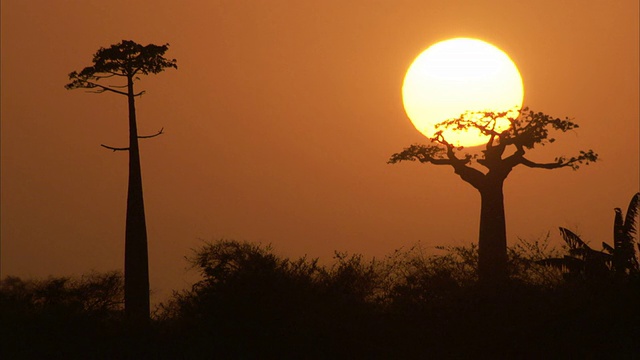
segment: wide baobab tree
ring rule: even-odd
[[[575,129],[579,126],[569,119],[555,118],[540,112],[534,112],[525,108],[517,112],[496,113],[492,112],[470,112],[463,114],[458,118],[445,121],[436,126],[437,131],[428,145],[415,144],[405,148],[402,152],[393,154],[388,162],[393,164],[403,161],[418,161],[422,163],[451,166],[459,177],[479,191],[481,198],[481,207],[479,237],[479,253],[478,272],[481,283],[494,286],[504,283],[507,278],[507,246],[503,186],[505,180],[514,167],[521,165],[531,168],[546,169],[571,168],[575,171],[582,164],[588,164],[597,160],[598,156],[593,150],[581,151],[576,155],[571,157],[560,156],[550,162],[540,163],[531,160],[525,155],[537,145],[543,145],[556,141],[549,134],[550,130],[564,132]],[[450,129],[462,131],[473,128],[477,129],[488,138],[480,153],[465,153],[463,147],[456,146],[443,136],[443,130]],[[509,120],[510,126],[505,131],[497,131],[498,123]]]
[[[168,44],[160,45],[151,44],[144,46],[128,39],[107,48],[100,48],[93,56],[93,65],[86,67],[79,72],[74,71],[69,74],[70,83],[64,86],[68,89],[88,89],[92,92],[117,94],[127,98],[129,127],[129,147],[101,146],[114,151],[129,151],[129,170],[125,238],[125,314],[128,319],[136,321],[144,321],[149,318],[149,285],[147,240],[138,139],[153,137],[161,134],[162,130],[151,136],[138,136],[135,105],[136,98],[142,95],[144,91],[135,92],[134,85],[141,75],[157,74],[168,68],[177,68],[176,59],[167,59],[163,56],[168,49]]]

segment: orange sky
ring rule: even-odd
[[[458,178],[450,168],[410,163],[386,165],[389,155],[412,143],[426,141],[405,116],[400,98],[404,72],[420,52],[437,41],[460,36],[481,38],[505,50],[519,67],[525,86],[525,105],[552,115],[574,117],[581,127],[531,156],[539,161],[593,147],[603,161],[576,171],[516,168],[505,184],[508,237],[512,245],[520,237],[533,240],[549,232],[559,244],[558,226],[570,227],[597,247],[602,240],[611,242],[613,207],[625,207],[639,187],[638,0],[515,1],[442,1],[416,0],[284,1],[29,1],[7,0],[1,4],[1,275],[37,276],[77,274],[123,268],[127,154],[109,152],[98,145],[127,146],[127,100],[117,95],[64,90],[68,73],[89,65],[94,51],[126,39],[146,43],[171,43],[166,57],[177,58],[179,69],[143,78],[138,88],[148,91],[137,103],[140,133],[149,135],[164,126],[165,135],[140,144],[149,240],[151,284],[156,300],[190,284],[196,274],[186,271],[185,255],[205,241],[224,237],[272,244],[281,255],[319,257],[330,260],[334,250],[380,256],[421,241],[424,246],[469,244],[477,240],[480,200],[476,190]]]

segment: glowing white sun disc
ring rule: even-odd
[[[481,40],[466,38],[455,38],[434,44],[419,55],[407,70],[402,89],[403,100],[405,111],[416,128],[427,137],[433,137],[436,130],[434,125],[448,119],[456,118],[468,111],[492,111],[496,112],[517,111],[522,107],[524,93],[522,79],[516,66],[506,53],[494,46]],[[466,146],[476,146],[486,142],[487,138],[474,129],[466,132],[445,130],[443,135],[450,143]],[[500,131],[509,127],[507,119],[499,121],[496,130]]]

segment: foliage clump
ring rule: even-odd
[[[382,259],[367,260],[363,256],[337,253],[332,264],[323,265],[316,259],[301,258],[296,260],[279,257],[268,246],[225,240],[205,244],[189,260],[204,277],[189,290],[178,293],[157,312],[163,322],[179,328],[189,346],[185,351],[212,356],[299,358],[310,354],[318,358],[461,356],[484,354],[496,356],[521,355],[557,356],[574,354],[574,346],[588,346],[583,334],[617,342],[618,348],[602,347],[611,353],[628,351],[633,339],[618,325],[622,316],[624,325],[640,319],[633,305],[640,295],[633,287],[607,285],[604,293],[595,293],[589,282],[566,284],[560,270],[540,263],[542,259],[559,255],[561,251],[551,247],[548,237],[537,241],[522,241],[508,251],[509,285],[499,293],[489,292],[480,284],[477,276],[478,246],[428,249],[419,244],[407,249],[400,249]],[[580,322],[582,333],[570,332]],[[590,354],[591,349],[587,347],[580,354]]]
[[[10,276],[0,280],[0,357],[7,359],[12,358],[73,358],[81,354],[99,353],[106,355],[111,353],[112,341],[118,336],[122,314],[124,299],[122,275],[118,272],[98,273],[93,272],[79,278],[59,277],[52,277],[42,280],[26,280]]]

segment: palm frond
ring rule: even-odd
[[[614,249],[621,249],[624,245],[627,239],[624,229],[624,221],[622,211],[620,208],[614,208],[615,214],[613,230]]]
[[[632,198],[629,204],[625,218],[623,227],[625,234],[632,238],[636,234],[637,230],[637,220],[638,212],[640,208],[640,193],[636,193]]]
[[[565,228],[560,227],[559,229],[564,240],[567,244],[570,250],[583,249],[591,249],[585,242],[580,239],[580,237],[571,231]]]

